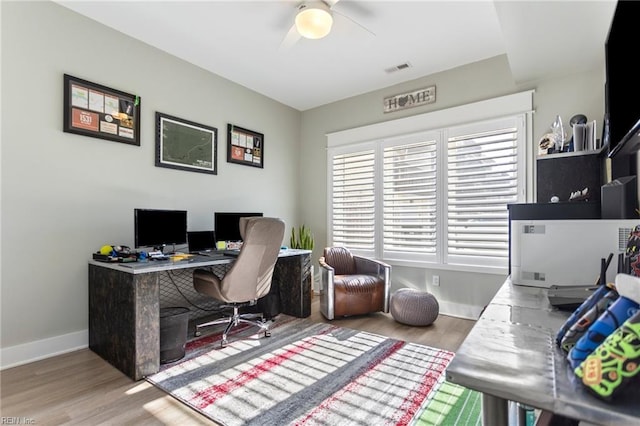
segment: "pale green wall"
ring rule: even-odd
[[[186,209],[189,213],[189,228],[193,230],[213,229],[213,211],[259,211],[283,218],[288,225],[297,223],[300,112],[153,48],[51,2],[2,2],[2,170],[1,348],[5,348],[70,334],[69,341],[86,343],[88,308],[87,261],[102,244],[123,244],[133,246],[133,209],[137,207]],[[141,147],[64,133],[62,127],[64,73],[141,96]],[[218,176],[155,167],[155,117],[157,111],[218,128]],[[226,130],[227,122],[265,133],[265,168],[261,169],[226,162]]]
[[[570,117],[578,113],[584,113],[590,119],[596,119],[601,126],[604,109],[604,63],[601,68],[574,75],[521,85],[516,84],[511,76],[506,55],[489,59],[380,90],[305,111],[302,118],[301,179],[302,186],[300,200],[301,216],[314,232],[316,241],[314,260],[321,255],[321,251],[327,245],[327,186],[326,159],[327,133],[343,130],[461,105],[530,89],[534,89],[533,144],[537,142],[558,113],[568,123]],[[442,311],[458,315],[473,317],[488,303],[507,275],[482,274],[449,270],[438,270],[393,266],[392,279],[394,289],[406,286],[432,291],[439,299]],[[395,113],[383,114],[383,97],[430,86],[436,85],[437,99],[435,103]],[[439,275],[441,286],[436,288],[430,285],[433,275]],[[532,168],[527,172],[535,182]],[[529,192],[535,194],[533,186]]]

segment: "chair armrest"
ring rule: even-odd
[[[374,276],[383,281],[385,286],[384,303],[384,307],[383,311],[386,313],[389,312],[389,305],[391,290],[391,266],[382,261],[355,255],[353,256],[356,267],[356,271],[358,274],[362,274]]]
[[[335,289],[334,280],[335,271],[334,268],[327,264],[324,257],[319,257],[320,275],[320,308],[325,317],[330,320],[334,319],[334,309],[335,297],[334,293]]]
[[[356,269],[357,274],[375,275],[384,278],[385,271],[391,269],[391,266],[381,261],[356,255],[353,256],[355,261]]]
[[[334,283],[335,269],[329,265],[325,262],[324,257],[319,257],[320,275],[321,280],[320,285],[320,291],[325,293],[329,293],[333,294],[334,290]]]
[[[328,271],[335,273],[335,272],[334,268],[327,264],[324,257],[320,257],[319,260],[319,265],[322,269],[326,269]]]

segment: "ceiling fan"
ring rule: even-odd
[[[333,26],[334,18],[334,14],[345,18],[352,23],[358,26],[374,36],[373,32],[345,14],[334,9],[340,0],[314,0],[312,1],[305,1],[297,5],[294,17],[294,21],[287,33],[280,46],[281,50],[291,47],[302,37],[309,39],[321,39],[329,34]],[[350,2],[345,2],[342,4],[347,4]]]

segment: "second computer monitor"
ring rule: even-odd
[[[232,212],[214,212],[214,225],[217,241],[240,241],[242,238],[239,229],[239,222],[241,217],[262,217],[264,213]]]
[[[190,253],[208,252],[216,249],[215,231],[189,231],[187,234],[188,244],[188,248]]]

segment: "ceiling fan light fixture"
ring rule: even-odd
[[[327,5],[319,1],[317,4],[309,5],[302,5],[299,10],[295,18],[295,22],[296,28],[300,35],[306,38],[313,39],[319,39],[325,37],[331,30],[333,19],[329,9]]]

